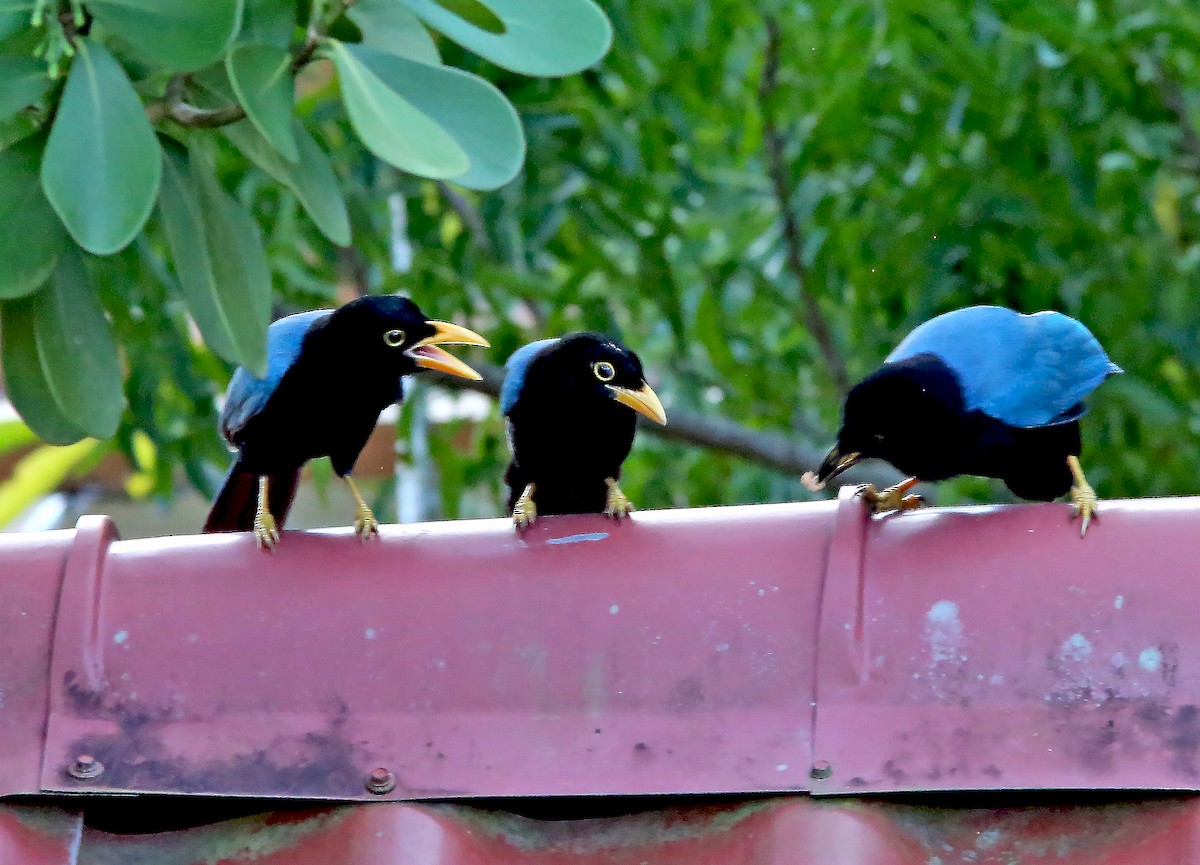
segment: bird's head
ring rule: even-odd
[[[489,347],[489,342],[476,332],[452,323],[428,319],[412,300],[395,295],[360,297],[335,311],[339,330],[353,337],[359,349],[365,351],[371,362],[398,375],[412,374],[424,369],[430,369],[473,380],[482,379],[478,372],[440,347],[444,345],[468,345]]]
[[[967,415],[957,378],[949,368],[930,355],[920,355],[909,360],[885,364],[850,390],[843,408],[843,418],[836,445],[826,454],[815,479],[822,486],[859,462],[873,457],[886,460],[907,473],[920,475],[924,466],[939,456],[955,450]]]
[[[647,382],[641,362],[636,353],[611,339],[594,333],[576,333],[562,338],[536,356],[522,385],[537,388],[550,397],[575,406],[585,405],[603,410],[610,406],[624,406],[660,424],[667,423],[665,410],[657,395]]]

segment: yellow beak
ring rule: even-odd
[[[614,399],[659,424],[667,424],[667,418],[663,405],[655,392],[648,384],[644,384],[642,388],[635,390],[612,385],[606,385],[613,393]]]
[[[408,352],[419,367],[438,371],[476,381],[481,380],[482,376],[472,368],[449,353],[438,347],[438,344],[454,344],[490,347],[490,343],[481,335],[467,328],[447,322],[431,321],[425,322],[436,330],[433,334],[417,343]]]

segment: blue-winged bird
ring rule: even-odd
[[[357,504],[354,530],[363,540],[377,532],[378,523],[350,474],[384,407],[403,398],[402,377],[428,368],[478,381],[480,374],[439,347],[444,344],[489,346],[482,336],[461,326],[427,319],[410,299],[390,295],[361,297],[335,310],[320,310],[288,316],[271,324],[268,330],[268,370],[265,378],[259,380],[240,366],[233,375],[220,418],[221,432],[238,455],[207,517],[204,532],[252,530],[260,547],[274,549],[293,498],[302,465],[310,459],[329,455],[335,473],[345,479]]]
[[[617,485],[623,461],[632,448],[638,413],[662,425],[667,417],[658,396],[646,382],[639,356],[613,340],[593,333],[576,333],[557,339],[538,340],[521,348],[510,357],[501,391],[501,411],[505,415],[512,460],[504,477],[510,491],[508,506],[518,530],[532,525],[538,514],[603,513],[619,521],[634,509]]]
[[[911,477],[880,492],[865,486],[862,495],[879,512],[920,506],[920,496],[905,495],[919,480],[936,481],[964,474],[999,478],[1021,498],[1046,501],[1070,493],[1074,516],[1082,516],[1081,536],[1097,511],[1097,499],[1078,462],[1081,449],[1079,419],[1086,411],[1083,400],[1109,376],[1121,372],[1083,324],[1058,312],[1024,315],[1002,307],[975,306],[940,315],[914,329],[875,371],[849,391],[838,438],[814,478],[806,474],[805,483],[815,490],[854,464],[868,458],[883,458]]]

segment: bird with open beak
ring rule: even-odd
[[[478,381],[481,375],[440,347],[452,344],[488,347],[488,341],[472,330],[447,322],[429,320],[409,298],[388,295],[360,297],[335,310],[320,310],[286,316],[268,327],[268,369],[263,379],[240,367],[233,374],[220,418],[220,429],[237,457],[214,502],[204,526],[204,532],[252,531],[260,548],[274,549],[292,502],[302,466],[311,459],[328,455],[335,473],[345,480],[356,503],[354,530],[363,540],[378,532],[378,522],[350,474],[383,409],[403,398],[402,377],[429,369]]]
[[[634,509],[618,486],[622,464],[632,448],[638,414],[660,425],[668,420],[661,402],[646,380],[640,359],[634,352],[612,339],[592,333],[576,333],[557,339],[540,340],[522,347],[509,359],[501,392],[501,410],[505,417],[512,460],[504,477],[510,491],[508,505],[517,529],[528,528],[540,514],[603,513],[619,521]]]
[[[864,498],[879,513],[922,505],[922,498],[907,493],[920,480],[937,481],[964,474],[1001,478],[1012,492],[1025,499],[1048,501],[1069,493],[1075,516],[1082,516],[1081,537],[1098,511],[1098,499],[1084,476],[1079,460],[1082,446],[1079,419],[1087,411],[1083,400],[1110,375],[1121,373],[1085,325],[1056,311],[1025,315],[997,306],[975,306],[943,314],[917,327],[885,360],[882,365],[849,391],[837,443],[827,454],[815,476],[808,472],[802,480],[815,491],[858,462],[872,457],[886,460],[911,477],[880,492],[869,485],[862,488]]]

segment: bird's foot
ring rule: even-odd
[[[527,485],[521,495],[514,504],[512,516],[516,530],[522,531],[528,528],[537,520],[537,509],[533,499],[535,485],[531,483]]]
[[[916,479],[909,479],[879,491],[871,484],[862,485],[859,489],[858,494],[876,515],[896,511],[902,511],[924,507],[926,503],[923,496],[916,494],[906,494],[916,483]]]
[[[257,546],[272,553],[280,540],[276,520],[269,511],[261,510],[256,512],[253,524],[253,532]]]
[[[1072,512],[1071,519],[1082,517],[1080,536],[1084,537],[1090,523],[1094,518],[1098,519],[1098,497],[1084,476],[1082,468],[1077,456],[1071,454],[1067,459],[1068,466],[1075,481],[1069,492],[1072,503]]]
[[[615,480],[608,477],[605,482],[608,487],[604,511],[605,515],[618,521],[629,516],[634,511],[634,506],[620,489]]]
[[[359,502],[353,524],[353,529],[360,539],[364,542],[373,536],[378,536],[379,523],[372,510],[365,502]]]
[[[1097,495],[1091,486],[1085,482],[1080,485],[1070,487],[1070,497],[1072,501],[1072,520],[1078,517],[1082,517],[1080,536],[1084,538],[1089,525],[1093,518],[1098,518],[1099,502]]]

